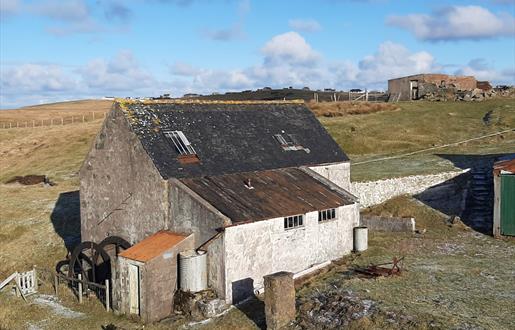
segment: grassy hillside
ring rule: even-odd
[[[364,164],[356,164],[359,162],[382,158],[386,156],[396,155],[456,142],[493,133],[504,130],[515,129],[515,99],[500,99],[476,103],[454,102],[443,103],[429,102],[412,102],[398,103],[400,110],[379,112],[370,114],[327,118],[320,117],[321,122],[350,157],[353,163],[351,171],[353,180],[369,180],[387,177],[440,172],[454,169],[454,164],[436,154],[448,154],[453,155],[478,154],[515,153],[515,135],[513,131],[503,135],[471,142],[455,147],[430,151],[410,157]],[[491,111],[489,124],[484,123],[483,118]]]
[[[78,185],[77,172],[103,120],[99,119],[90,122],[70,124],[62,126],[9,129],[0,129],[0,229],[0,280],[15,270],[26,270],[35,265],[40,268],[45,285],[43,289],[49,292],[52,279],[49,272],[58,260],[64,258],[66,251],[60,233],[77,230],[77,224],[69,220],[73,219],[54,216],[56,202],[62,193],[77,191]],[[352,172],[353,178],[361,180],[420,173],[427,173],[453,169],[453,163],[434,152],[429,152],[406,158],[362,164],[356,162],[393,155],[461,140],[515,127],[515,101],[507,99],[475,103],[397,103],[394,108],[381,109],[377,112],[357,110],[358,115],[343,114],[337,117],[319,117],[321,122],[353,160]],[[70,320],[55,316],[49,317],[45,308],[34,305],[27,305],[2,293],[0,297],[0,327],[15,328],[26,326],[29,321],[33,324],[47,324],[51,327],[87,329],[113,322],[128,329],[137,328],[136,324],[103,312],[101,306],[90,303],[80,306],[76,304],[71,296],[63,297],[63,304],[79,311],[91,311],[93,316],[80,320]],[[112,103],[100,101],[82,101],[71,103],[63,103],[12,111],[0,111],[0,120],[50,118],[67,113],[79,114],[99,110],[106,112]],[[451,148],[443,149],[436,152],[456,155],[502,153],[515,152],[515,133],[511,132],[500,137],[490,138]],[[58,185],[52,187],[9,185],[3,183],[14,175],[45,174]],[[241,311],[230,312],[231,318],[228,322],[246,320]],[[344,105],[324,104],[324,111],[342,111]],[[375,285],[371,293],[378,299],[386,299],[381,295],[379,286]],[[490,124],[484,124],[483,117],[492,110]],[[389,241],[372,241],[372,244],[389,246]],[[398,301],[403,301],[399,291],[392,291]],[[23,318],[17,317],[18,310],[24,310]],[[252,323],[246,323],[247,328],[252,328]],[[219,327],[228,325],[224,320]],[[358,281],[354,286],[364,285]],[[385,248],[382,256],[388,254]],[[489,264],[485,258],[482,263]],[[397,238],[389,238],[396,242]]]
[[[67,123],[71,121],[71,117],[74,116],[76,121],[81,120],[83,115],[87,121],[93,120],[93,114],[97,118],[101,118],[103,114],[109,111],[112,105],[112,101],[106,100],[79,100],[77,101],[63,102],[23,107],[19,109],[7,110],[0,110],[0,128],[5,124],[18,122],[20,126],[24,126],[27,121],[27,126],[32,126],[32,120],[36,126],[40,126],[43,119],[45,125],[49,125],[52,118],[55,123],[59,123],[62,117]]]

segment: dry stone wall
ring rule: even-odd
[[[351,192],[359,197],[360,205],[362,208],[379,204],[392,198],[398,196],[405,194],[417,194],[422,192],[429,188],[452,179],[461,174],[465,173],[467,170],[462,171],[457,171],[447,172],[431,175],[419,175],[396,178],[375,181],[363,182],[351,182]]]

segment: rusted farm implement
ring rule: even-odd
[[[122,238],[115,236],[109,236],[99,243],[88,241],[83,242],[77,245],[67,259],[57,263],[56,268],[55,287],[56,295],[60,280],[64,280],[77,294],[80,302],[82,302],[82,295],[93,291],[106,304],[106,308],[109,309],[110,293],[109,283],[112,277],[111,262],[120,252],[129,248],[131,244]]]
[[[359,273],[373,277],[385,276],[400,275],[402,271],[402,262],[404,259],[404,257],[398,258],[394,256],[392,262],[388,262],[379,264],[372,264],[367,267],[361,268],[356,268],[355,271]]]

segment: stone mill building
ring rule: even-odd
[[[125,101],[116,102],[106,118],[80,171],[81,236],[83,241],[98,242],[112,235],[121,237],[134,245],[118,256],[113,277],[113,302],[116,309],[123,313],[139,314],[146,322],[164,318],[173,311],[173,296],[178,287],[177,274],[180,263],[179,253],[189,250],[205,255],[206,285],[228,303],[237,302],[263,287],[263,276],[279,271],[299,272],[319,263],[338,258],[352,250],[353,232],[359,221],[359,207],[356,197],[349,193],[350,169],[349,159],[306,106],[302,102],[260,101],[231,102],[170,100],[137,102]]]

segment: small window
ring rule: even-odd
[[[304,149],[300,144],[294,134],[286,134],[283,130],[281,134],[274,134],[274,136],[275,140],[279,143],[284,150],[294,150],[292,151],[298,150],[302,150]]]
[[[303,215],[294,215],[296,216],[285,217],[284,220],[284,229],[291,229],[304,226]]]
[[[177,151],[180,155],[195,155],[196,153],[195,149],[193,147],[182,131],[163,131],[164,135],[172,141]]]
[[[332,208],[334,209],[330,209],[319,211],[318,216],[318,221],[321,222],[322,222],[335,219],[336,217],[336,209]]]

